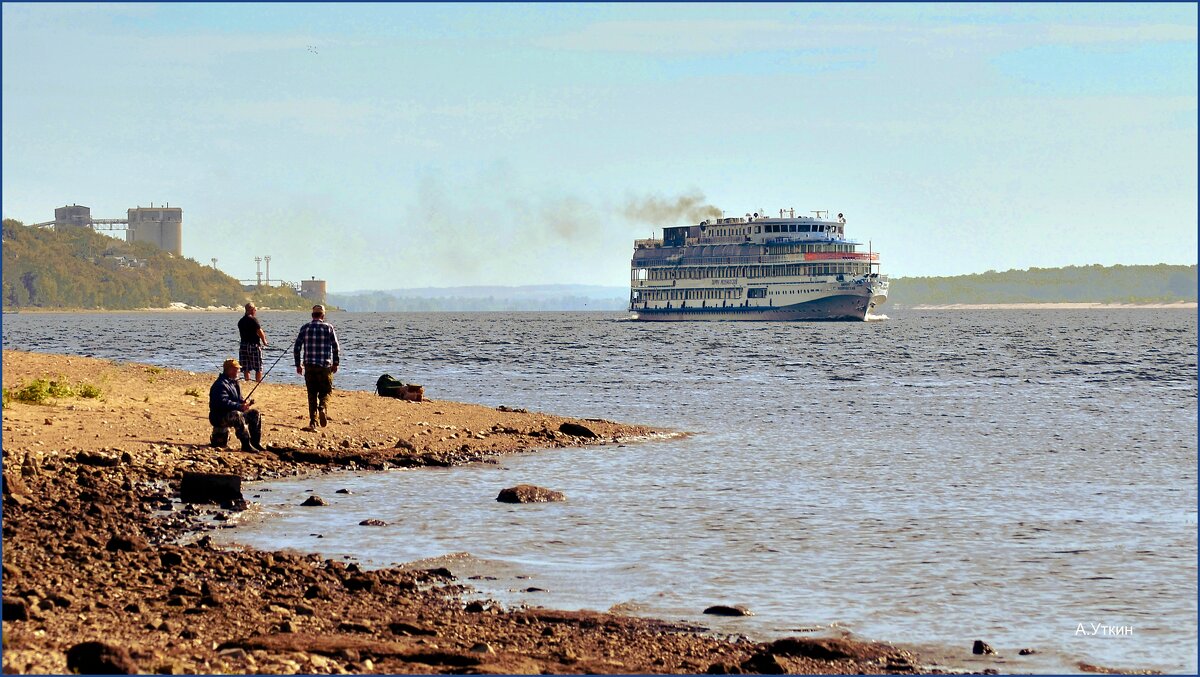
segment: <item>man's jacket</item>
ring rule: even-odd
[[[226,414],[232,411],[240,411],[241,407],[244,402],[240,393],[240,387],[237,379],[230,379],[223,372],[213,384],[210,389],[209,398],[209,420],[214,426],[219,424],[224,418]]]

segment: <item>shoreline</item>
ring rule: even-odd
[[[463,602],[463,585],[446,570],[400,567],[366,570],[312,554],[215,547],[206,531],[226,527],[245,505],[181,503],[179,486],[184,472],[233,474],[246,481],[394,467],[439,467],[484,461],[535,449],[590,446],[643,440],[666,431],[649,427],[436,400],[409,402],[334,388],[329,426],[315,433],[300,430],[307,421],[304,387],[264,382],[254,396],[264,414],[264,454],[208,447],[207,389],[216,376],[92,358],[4,350],[4,387],[13,389],[38,378],[99,386],[102,399],[65,398],[50,406],[11,402],[4,408],[4,671],[20,673],[70,673],[66,652],[79,643],[103,640],[126,668],[167,674],[416,673],[769,673],[826,674],[943,672],[952,660],[956,670],[1004,669],[1003,659],[988,657],[926,657],[893,645],[838,636],[802,636],[764,642],[714,636],[699,626],[601,612],[502,607],[495,603]],[[562,432],[566,423],[588,427],[595,439]]]
[[[1089,302],[1047,302],[1041,303],[932,304],[909,305],[899,304],[886,305],[878,309],[885,316],[889,308],[899,311],[1016,310],[1198,310],[1200,306],[1197,302],[1150,303],[1140,304]],[[52,308],[26,307],[4,309],[1,314],[48,313],[95,314],[144,313],[241,313],[245,310],[241,307],[211,306],[207,307],[187,306],[181,304],[162,308],[106,309]],[[402,314],[408,312],[444,312],[448,313],[495,312],[603,312],[622,313],[624,310],[598,311],[567,311],[516,310],[512,311],[388,311]],[[308,309],[278,309],[260,305],[259,312],[286,312],[305,313]],[[376,311],[358,313],[334,308],[327,308],[329,313],[370,314]]]
[[[652,428],[434,400],[416,403],[334,388],[328,427],[313,434],[300,429],[307,421],[304,387],[264,382],[254,396],[264,414],[264,454],[208,448],[207,390],[215,376],[83,357],[3,351],[4,386],[11,389],[41,378],[99,386],[103,399],[65,398],[50,406],[11,402],[4,409],[4,671],[20,673],[70,673],[66,652],[79,643],[102,640],[134,670],[172,674],[409,673],[687,673],[763,669],[813,673],[878,672],[887,665],[916,673],[915,657],[893,646],[831,638],[784,646],[717,639],[690,625],[586,611],[570,612],[463,603],[460,584],[447,571],[394,568],[367,570],[310,554],[217,548],[202,530],[221,527],[239,506],[180,503],[180,481],[185,471],[232,474],[248,480],[392,467],[447,466],[488,460],[532,449],[619,443],[663,432]],[[588,427],[597,438],[570,435],[558,430],[565,422]]]

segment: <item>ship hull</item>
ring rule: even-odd
[[[850,294],[830,296],[806,302],[778,307],[767,307],[757,306],[741,307],[632,308],[632,319],[641,321],[864,321],[869,311],[882,304],[887,296],[877,295]]]

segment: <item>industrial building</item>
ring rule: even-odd
[[[182,256],[182,208],[165,206],[144,208],[139,207],[128,209],[126,219],[96,219],[92,217],[90,207],[73,204],[56,208],[54,221],[32,224],[37,227],[72,228],[90,227],[95,230],[126,230],[126,242],[147,242],[176,256]]]
[[[54,209],[54,218],[53,226],[57,227],[92,227],[92,220],[89,206],[70,205]]]
[[[75,204],[65,205],[54,210],[54,221],[32,224],[33,227],[51,227],[56,229],[77,228],[90,228],[94,230],[125,230],[126,242],[146,242],[176,256],[182,257],[182,208],[165,205],[155,207],[152,202],[150,207],[128,208],[126,218],[110,219],[97,219],[92,217],[90,207]],[[325,303],[327,291],[326,281],[314,278],[296,283],[270,279],[270,256],[254,257],[256,265],[265,261],[267,266],[265,284],[270,287],[273,281],[288,285],[297,290],[302,297],[321,304]],[[254,280],[240,280],[248,291],[264,286],[263,276],[259,269]],[[216,268],[216,259],[212,259],[213,267]]]
[[[302,280],[300,284],[300,293],[301,297],[311,300],[315,304],[325,304],[326,294],[326,280],[317,280],[315,277],[309,280]]]
[[[126,242],[147,242],[161,249],[172,253],[177,256],[182,256],[182,209],[166,207],[154,208],[137,207],[128,210],[126,238]]]

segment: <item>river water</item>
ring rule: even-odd
[[[759,640],[813,630],[915,645],[956,666],[1018,672],[1065,672],[1079,660],[1121,668],[1197,672],[1197,322],[1194,310],[892,311],[886,319],[864,323],[634,323],[618,313],[334,313],[343,352],[337,387],[370,390],[381,372],[424,385],[428,398],[511,406],[671,428],[691,435],[603,448],[547,450],[469,467],[386,471],[251,484],[255,517],[219,534],[224,541],[269,549],[292,548],[377,566],[422,560],[422,566],[447,566],[485,597],[507,604],[619,611],[693,623]],[[236,353],[235,313],[21,314],[3,317],[3,347],[107,357],[215,373],[222,359]],[[564,503],[512,507],[493,500],[501,488],[528,482],[567,493]],[[260,318],[273,345],[286,345],[306,318],[302,314],[262,312]],[[729,620],[701,614],[711,604],[745,605],[756,615]],[[972,641],[983,638],[1003,656],[1000,662],[971,659]],[[299,384],[288,355],[269,378]],[[331,509],[298,508],[310,491],[331,502]],[[368,517],[385,520],[388,527],[358,527]]]

